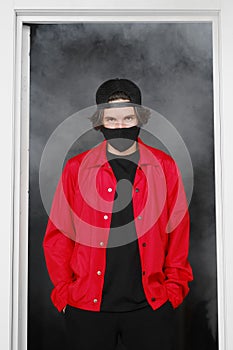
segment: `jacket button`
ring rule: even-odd
[[[93,299],[93,302],[96,303],[98,302],[98,299],[94,298],[96,299]]]
[[[155,297],[152,297],[151,300],[152,301],[154,302],[156,299]]]
[[[99,271],[101,270],[97,271],[97,275],[101,275],[101,271]]]
[[[108,190],[108,192],[112,192],[112,188],[109,187]]]
[[[139,192],[140,191],[138,187],[137,189],[136,187],[135,192]]]
[[[138,216],[138,219],[141,220],[142,218],[142,216]]]
[[[144,241],[142,244],[143,247],[146,247],[146,243]]]
[[[104,242],[101,241],[99,244],[100,246],[104,246]]]
[[[107,220],[108,219],[108,215],[104,215],[104,220]]]
[[[144,272],[143,270],[142,275],[145,275],[145,271]]]

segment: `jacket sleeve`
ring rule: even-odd
[[[56,308],[60,311],[68,304],[68,289],[69,285],[73,280],[73,274],[70,265],[70,260],[72,255],[75,242],[75,231],[73,225],[73,220],[72,203],[75,186],[75,180],[69,165],[69,162],[67,162],[55,192],[46,231],[43,242],[43,246],[47,268],[51,280],[54,286],[51,296],[52,301]]]
[[[167,291],[169,300],[170,300],[174,308],[179,306],[189,291],[188,282],[193,280],[192,270],[188,260],[190,225],[190,219],[186,196],[180,172],[174,160],[171,157],[167,171],[167,203],[168,221],[166,229],[168,236],[168,244],[165,258],[164,271],[166,277],[165,284]]]

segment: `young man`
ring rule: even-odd
[[[141,127],[149,119],[148,110],[141,106],[141,92],[136,84],[126,79],[112,79],[103,83],[98,89],[96,95],[97,111],[91,118],[93,127],[103,133],[105,140],[98,146],[74,157],[68,161],[64,169],[55,194],[43,245],[49,274],[54,285],[51,297],[56,308],[64,314],[71,349],[88,350],[101,349],[112,350],[116,349],[118,335],[127,350],[150,350],[158,348],[162,350],[172,349],[174,328],[174,309],[180,305],[189,291],[188,282],[192,280],[192,272],[188,259],[189,235],[189,216],[185,194],[180,173],[174,160],[164,152],[144,144],[138,136]]]

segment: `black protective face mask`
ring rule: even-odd
[[[119,151],[122,152],[130,148],[137,139],[140,129],[141,128],[136,125],[135,126],[128,128],[117,128],[113,129],[107,128],[103,126],[102,125],[100,129],[103,134],[105,138],[111,145],[112,146]]]

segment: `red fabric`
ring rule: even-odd
[[[47,268],[54,287],[51,296],[53,303],[60,312],[68,304],[85,310],[100,311],[106,261],[106,248],[110,229],[111,215],[116,187],[116,179],[106,157],[106,140],[93,149],[78,155],[69,160],[64,169],[55,193],[43,244]],[[189,292],[188,282],[193,280],[192,270],[188,260],[190,221],[186,198],[180,172],[174,160],[164,152],[146,145],[138,138],[140,157],[132,190],[134,215],[142,269],[142,281],[145,294],[148,302],[154,310],[160,306],[169,298],[174,308],[181,304],[184,298]]]

